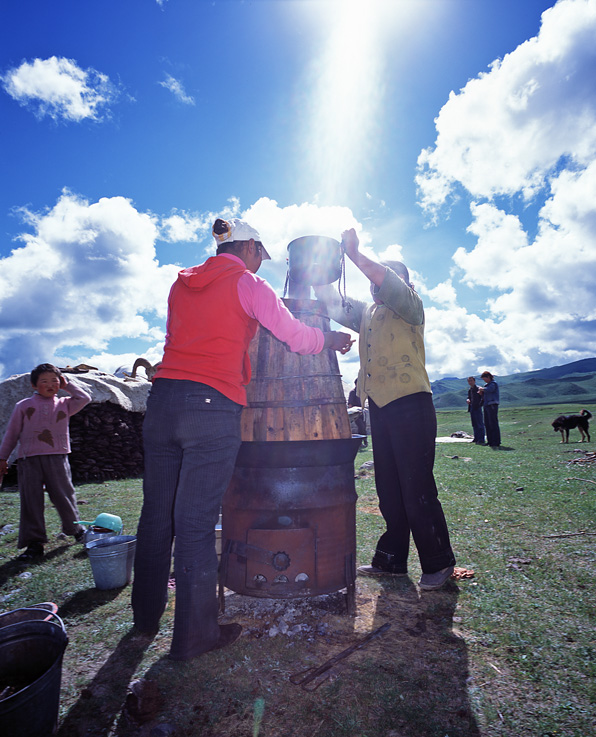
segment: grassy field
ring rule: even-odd
[[[63,668],[59,737],[182,735],[213,737],[517,737],[585,737],[596,733],[596,462],[592,444],[580,444],[577,430],[565,446],[549,424],[556,415],[579,406],[559,406],[500,409],[503,447],[499,450],[462,443],[437,443],[436,475],[459,566],[474,571],[473,577],[451,582],[440,592],[421,592],[416,585],[421,570],[412,548],[409,578],[383,580],[357,579],[357,617],[346,616],[344,594],[297,600],[264,600],[227,593],[224,621],[241,621],[245,634],[234,646],[181,665],[167,660],[175,588],[159,634],[152,640],[136,637],[131,629],[130,588],[98,592],[83,548],[54,537],[43,562],[32,566],[15,562],[19,494],[6,490],[0,494],[0,612],[43,601],[56,601],[70,637]],[[139,479],[78,486],[82,518],[93,519],[98,512],[113,512],[124,518],[125,532],[134,533],[142,499]],[[358,563],[368,563],[383,525],[376,504],[373,472],[358,467],[373,456],[365,451],[356,458]],[[387,622],[391,629],[338,664],[321,687],[311,693],[289,682],[290,675],[335,656]],[[470,428],[467,412],[439,411],[439,437]],[[154,687],[140,702],[130,695],[129,683],[142,677]],[[57,516],[50,507],[46,513],[50,534],[60,532]]]

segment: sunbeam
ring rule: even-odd
[[[384,103],[384,52],[389,34],[387,30],[390,23],[394,38],[405,29],[407,17],[412,15],[414,4],[369,0],[344,0],[317,5],[320,20],[329,31],[324,48],[313,64],[309,82],[312,88],[304,143],[307,181],[320,203],[344,203],[352,188],[373,163],[377,150]]]

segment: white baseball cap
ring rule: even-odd
[[[252,239],[261,245],[262,260],[270,260],[271,258],[262,243],[260,235],[257,230],[251,227],[247,222],[237,218],[232,218],[223,222],[228,226],[225,232],[220,234],[212,233],[218,245],[228,242],[239,241],[247,241]]]

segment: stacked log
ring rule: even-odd
[[[70,418],[71,453],[69,459],[74,483],[140,477],[143,473],[142,427],[144,412],[133,412],[111,402],[89,404]]]

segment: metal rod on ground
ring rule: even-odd
[[[328,671],[341,660],[347,657],[356,651],[366,646],[369,642],[382,634],[390,628],[391,623],[386,623],[366,636],[359,642],[351,646],[337,655],[331,658],[317,668],[313,667],[292,675],[289,679],[293,684],[301,686],[304,690],[313,691],[317,689],[329,676]],[[309,687],[311,683],[324,674],[327,674],[319,682]]]

